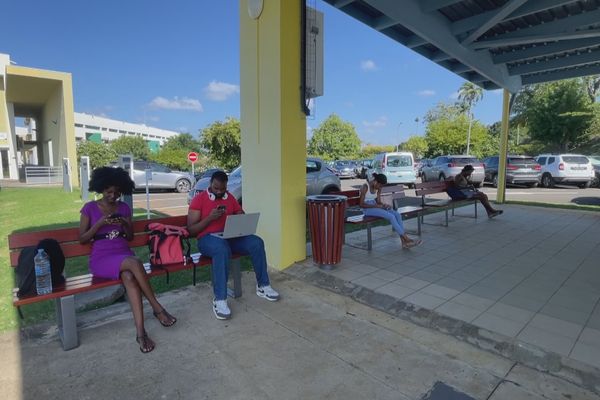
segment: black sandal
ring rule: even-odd
[[[140,351],[143,353],[148,353],[154,350],[155,346],[155,344],[153,344],[150,348],[148,345],[148,341],[151,341],[146,332],[141,336],[136,336],[136,342],[141,345],[140,346]]]
[[[161,311],[157,312],[153,312],[153,314],[164,327],[170,327],[174,325],[177,321],[177,319],[171,315],[163,308]],[[169,322],[166,323],[162,321],[158,316],[162,314],[164,315],[170,320],[170,324]]]

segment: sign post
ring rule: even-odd
[[[126,171],[130,176],[132,180],[134,179],[133,172],[133,154],[126,154],[124,155],[119,155],[118,161],[118,165]],[[133,214],[133,199],[132,195],[123,195],[121,200],[128,204]]]
[[[188,160],[192,163],[192,175],[195,176],[194,165],[195,167],[195,162],[197,162],[198,158],[198,154],[195,152],[189,152],[187,158],[188,156]]]
[[[81,156],[80,164],[81,196],[82,201],[87,202],[89,198],[89,191],[90,169],[90,165],[89,156]]]
[[[149,184],[152,179],[152,170],[147,168],[145,170],[146,196],[146,209],[147,219],[150,219],[150,203],[149,188]]]

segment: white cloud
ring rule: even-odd
[[[199,100],[185,97],[180,98],[176,96],[171,100],[159,96],[155,98],[149,103],[149,107],[153,109],[180,110],[187,110],[201,112],[203,111],[203,107]]]
[[[360,64],[360,68],[364,71],[373,71],[377,70],[377,67],[374,61],[370,60],[362,60]]]
[[[148,121],[157,122],[161,119],[157,116],[148,116],[147,119]]]
[[[212,80],[204,90],[205,94],[207,98],[213,101],[225,101],[230,97],[240,92],[240,89],[238,85],[222,82]]]
[[[368,133],[372,133],[377,129],[387,126],[388,119],[386,116],[382,116],[373,121],[364,121],[362,122],[366,132]]]
[[[453,92],[449,95],[449,99],[450,98],[455,100],[458,99],[459,95],[459,92],[457,91]]]
[[[502,95],[503,93],[503,89],[497,89],[489,91],[491,93],[497,95]]]
[[[436,94],[435,90],[429,89],[424,89],[426,90],[422,90],[417,93],[419,96],[426,97],[434,96]]]

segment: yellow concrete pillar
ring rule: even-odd
[[[256,19],[257,9],[249,9],[249,3],[262,3],[256,1],[240,0],[240,67],[243,188],[243,207],[248,212],[260,212],[259,235],[265,239],[268,261],[272,267],[282,269],[306,257],[306,225],[305,208],[306,174],[306,120],[301,108],[301,35],[301,0],[265,0],[261,13]]]
[[[500,148],[498,170],[498,179],[497,196],[496,201],[501,204],[505,202],[506,176],[506,166],[508,150],[509,123],[510,101],[510,94],[508,90],[504,89],[503,94],[503,103],[501,127]]]

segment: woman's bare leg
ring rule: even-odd
[[[121,278],[126,289],[127,295],[133,315],[136,328],[136,340],[140,343],[140,347],[143,352],[149,352],[153,350],[155,346],[154,342],[148,337],[145,331],[144,322],[142,300],[140,288],[133,274],[129,271],[123,271],[121,274]]]
[[[163,308],[156,298],[153,289],[149,283],[147,275],[141,262],[137,257],[128,257],[123,262],[121,266],[121,271],[128,271],[132,273],[141,291],[148,300],[155,314],[163,324],[172,325],[176,320],[169,313],[163,312]]]

